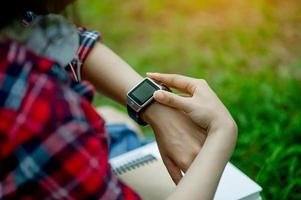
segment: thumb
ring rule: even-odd
[[[175,108],[181,110],[182,110],[185,112],[190,112],[191,110],[188,98],[187,97],[183,97],[173,93],[162,90],[159,90],[154,93],[154,99],[158,102],[164,105]]]

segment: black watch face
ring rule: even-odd
[[[130,97],[138,104],[141,106],[149,100],[153,95],[153,94],[155,91],[160,89],[160,87],[159,87],[151,81],[147,79],[143,80],[138,86],[136,86],[134,90],[133,90],[127,95]]]

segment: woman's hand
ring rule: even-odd
[[[167,74],[149,73],[148,76],[153,79],[184,92],[189,95],[185,97],[164,91],[158,91],[154,94],[154,98],[160,103],[174,108],[184,112],[196,124],[203,130],[206,130],[207,136],[202,148],[181,180],[172,194],[167,198],[172,200],[183,199],[213,199],[219,180],[235,146],[237,134],[237,127],[229,112],[204,80],[195,79],[178,75]]]
[[[191,119],[194,122],[207,132],[213,129],[225,128],[229,126],[235,126],[235,123],[230,114],[226,108],[213,91],[209,86],[205,80],[201,79],[196,79],[179,75],[170,74],[148,73],[148,77],[165,84],[170,87],[175,88],[187,94],[186,96],[182,96],[172,93],[163,90],[155,92],[154,96],[155,100],[163,104],[185,112]]]

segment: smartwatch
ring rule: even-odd
[[[154,92],[158,90],[165,90],[170,91],[169,88],[162,84],[160,84],[151,79],[147,77],[146,77],[129,91],[127,94],[127,107],[128,115],[140,125],[144,126],[148,124],[140,118],[140,113],[144,110],[154,101],[153,96]]]

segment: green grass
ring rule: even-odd
[[[114,50],[137,70],[142,76],[148,71],[156,71],[172,73],[179,73],[207,80],[232,113],[239,126],[239,137],[236,149],[231,161],[262,186],[264,199],[301,199],[301,51],[301,2],[297,0],[283,1],[254,0],[250,1],[236,0],[189,1],[179,0],[142,0],[138,1],[130,0],[126,1],[116,0],[81,0],[77,6],[83,21],[87,26],[102,31],[104,42]],[[106,104],[115,104],[100,96],[96,96],[95,105]]]

